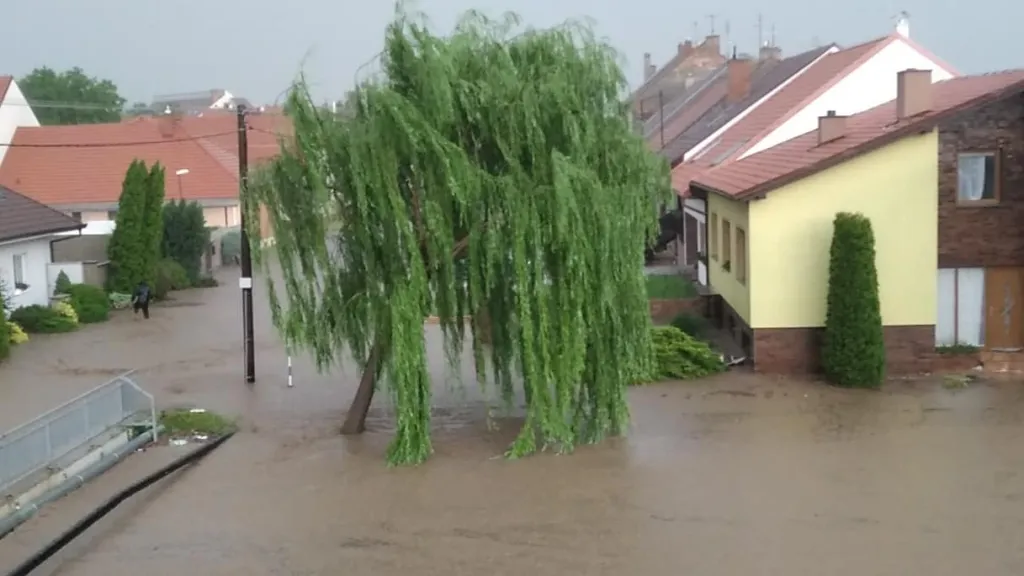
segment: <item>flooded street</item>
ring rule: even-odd
[[[235,280],[225,274],[220,288],[182,293],[172,305],[155,309],[150,323],[119,313],[110,323],[24,345],[0,371],[0,427],[7,428],[100,383],[120,370],[137,369],[137,380],[165,406],[191,403],[240,417],[242,432],[110,527],[58,572],[63,575],[106,576],[126,567],[152,576],[192,574],[213,575],[562,575],[566,574],[860,576],[1024,574],[1024,386],[1019,382],[976,382],[963,389],[946,389],[940,381],[896,382],[882,392],[841,391],[815,384],[772,380],[745,374],[728,374],[701,382],[664,384],[631,390],[633,425],[629,437],[579,449],[571,456],[544,454],[514,462],[499,457],[517,430],[519,421],[498,418],[496,427],[487,425],[487,401],[476,389],[468,356],[464,368],[465,392],[446,369],[436,328],[427,328],[437,392],[433,459],[419,468],[389,469],[383,464],[391,419],[381,396],[366,435],[353,439],[336,434],[357,378],[353,370],[318,377],[307,360],[296,357],[296,388],[287,389],[285,354],[269,325],[261,284],[257,284],[257,383],[250,389],[242,380],[240,308]]]

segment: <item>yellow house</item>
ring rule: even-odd
[[[707,289],[716,296],[713,314],[752,358],[758,372],[812,372],[818,369],[818,344],[825,321],[830,247],[835,214],[855,211],[870,218],[875,236],[880,302],[890,371],[911,371],[920,368],[922,359],[934,354],[938,311],[939,243],[939,121],[953,114],[1023,88],[1024,73],[963,77],[932,84],[929,71],[910,70],[898,73],[898,100],[846,118],[832,113],[819,119],[818,129],[752,156],[711,169],[689,185],[692,194],[707,201]]]

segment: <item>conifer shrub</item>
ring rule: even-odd
[[[884,377],[886,363],[875,256],[875,244],[870,220],[862,214],[838,213],[834,220],[834,231],[830,252],[829,278],[825,332],[821,355],[822,366],[827,379],[838,386],[871,388],[880,386]]]

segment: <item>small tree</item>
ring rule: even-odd
[[[829,380],[838,385],[849,387],[876,387],[881,385],[885,371],[885,352],[875,259],[874,237],[870,220],[862,214],[838,213],[834,221],[834,233],[831,245],[825,333],[822,351],[822,365]]]
[[[197,202],[171,201],[163,207],[163,232],[162,251],[163,257],[174,260],[184,268],[193,285],[199,280],[203,257],[210,240],[210,232],[206,227],[202,208]]]
[[[72,284],[69,278],[64,270],[61,270],[56,278],[55,285],[54,295],[68,294]]]

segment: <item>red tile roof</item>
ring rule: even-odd
[[[9,87],[14,80],[12,76],[4,76],[0,75],[0,103],[2,103],[5,97]]]
[[[685,103],[679,112],[668,117],[662,130],[657,130],[647,140],[652,149],[659,151],[662,147],[662,139],[667,144],[696,122],[714,106],[727,96],[728,88],[728,81],[727,76],[723,75],[714,79],[695,96],[692,101]]]
[[[908,135],[929,129],[944,117],[968,108],[997,100],[1011,94],[1024,92],[1024,69],[983,75],[958,77],[932,84],[932,106],[930,111],[902,121],[896,119],[896,102],[892,101],[848,118],[845,135],[839,139],[819,145],[815,130],[751,156],[708,170],[694,178],[693,184],[717,193],[740,198],[746,198],[762,194],[888,144]]]
[[[190,173],[182,179],[182,197],[193,200],[232,199],[238,196],[237,165],[237,125],[234,116],[194,117],[157,116],[119,123],[67,126],[23,127],[17,130],[0,169],[0,183],[42,203],[55,206],[100,203],[115,203],[119,197],[125,172],[132,160],[141,159],[149,164],[160,162],[167,170],[167,196],[176,196],[179,187],[175,170],[188,169]],[[277,154],[276,134],[286,122],[282,116],[255,115],[249,118],[249,159],[253,164]]]

